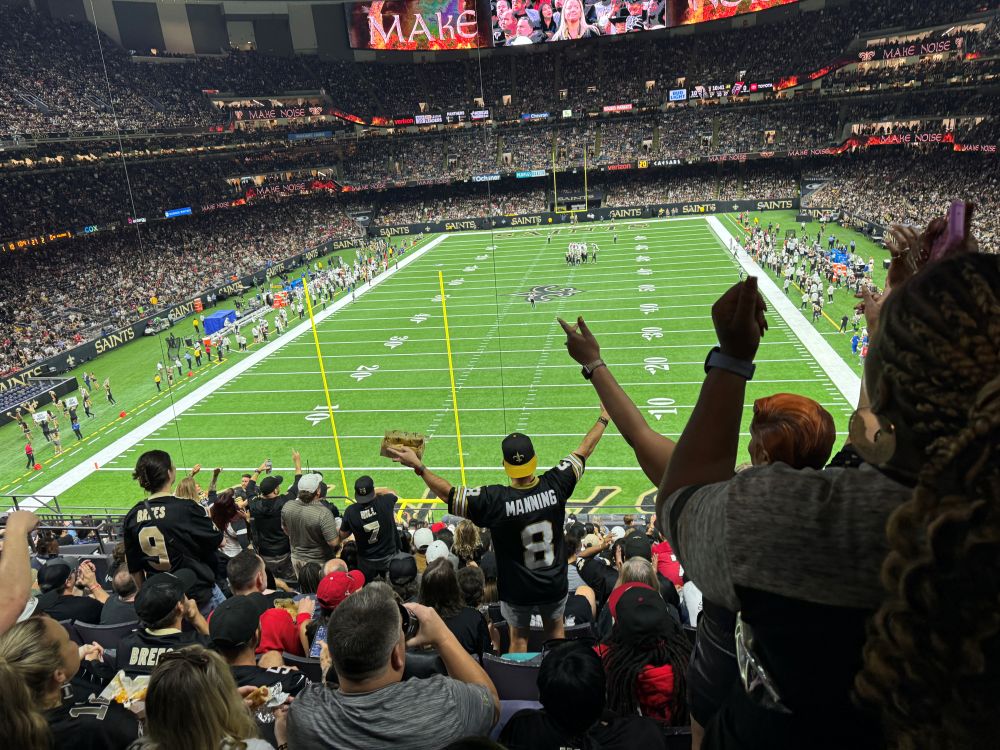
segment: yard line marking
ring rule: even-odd
[[[184,442],[195,441],[238,441],[253,440],[262,441],[266,440],[283,441],[318,440],[329,440],[329,436],[324,435],[264,436],[253,436],[241,435],[237,436],[183,437]],[[559,437],[579,438],[581,433],[578,431],[570,433],[532,433],[531,438],[535,439]],[[380,440],[384,438],[384,432],[377,435],[340,435],[341,440]],[[476,439],[493,439],[500,440],[507,436],[506,433],[486,434],[463,434],[463,438]],[[151,437],[144,440],[141,444],[157,442],[177,442],[177,436],[172,437]],[[451,434],[439,433],[428,439],[454,439],[457,435]],[[672,433],[663,431],[662,435],[675,438],[680,436],[680,432]],[[740,432],[740,437],[749,437],[751,432]],[[839,435],[848,435],[847,431],[835,433]]]
[[[241,361],[205,382],[172,405],[81,462],[64,474],[36,491],[39,496],[58,496],[95,472],[94,464],[102,466],[117,458],[127,449],[135,445],[158,429],[165,426],[189,409],[199,404],[204,398],[218,390],[248,371],[250,367],[280,349],[287,343],[310,330],[310,321],[304,320],[285,333],[254,351]],[[350,296],[346,295],[334,302],[318,315],[317,319],[326,319],[358,297],[381,284],[448,239],[450,235],[441,235],[402,259],[399,263],[371,281],[361,286]],[[30,497],[22,506],[28,509],[40,507],[43,502]]]
[[[237,390],[219,391],[217,395],[272,394],[291,393],[323,393],[323,389],[239,389]],[[505,384],[505,388],[519,388],[523,389],[542,388],[591,388],[589,381],[580,383],[526,384]],[[400,386],[392,387],[380,386],[377,391],[432,391],[451,390],[449,385],[435,386]],[[798,379],[780,379],[764,380],[756,379],[749,382],[756,384],[813,383],[817,382],[816,378],[800,378]],[[662,389],[665,383],[651,380],[646,382],[624,383],[618,384],[624,388],[655,387]],[[496,385],[466,385],[458,387],[458,390],[496,390]],[[670,386],[702,385],[705,379],[690,381],[669,381]],[[372,388],[357,387],[353,388],[337,388],[335,392],[364,392],[372,394]],[[563,365],[567,369],[577,369],[570,365]]]
[[[834,350],[826,340],[805,319],[796,307],[786,296],[767,273],[744,251],[738,251],[736,259],[748,274],[757,276],[759,289],[775,311],[785,322],[849,403],[856,403],[860,390],[861,379]],[[705,220],[719,238],[725,253],[735,240],[714,215]]]

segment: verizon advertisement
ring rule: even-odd
[[[350,46],[355,49],[384,50],[449,50],[478,48],[484,38],[480,33],[477,0],[376,0],[372,2],[350,2],[345,4]]]

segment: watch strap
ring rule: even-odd
[[[581,372],[584,378],[590,380],[595,370],[602,366],[606,366],[606,364],[601,358],[583,366]]]
[[[717,368],[722,369],[743,377],[747,380],[752,380],[756,367],[753,362],[744,360],[729,356],[723,353],[719,347],[714,347],[709,353],[705,363],[705,368],[706,374],[710,369]]]

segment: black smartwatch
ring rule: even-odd
[[[755,366],[752,362],[731,357],[721,352],[720,347],[714,347],[709,353],[706,359],[705,366],[705,372],[708,373],[710,369],[715,368],[726,370],[742,377],[749,381],[752,380],[755,370]]]

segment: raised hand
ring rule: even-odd
[[[582,365],[588,365],[600,358],[600,345],[586,324],[582,317],[578,317],[577,322],[571,325],[560,318],[556,318],[568,337],[565,344],[570,355],[576,362]]]
[[[756,354],[760,341],[768,327],[764,314],[767,308],[763,299],[758,290],[757,277],[751,276],[744,281],[736,284],[724,293],[712,307],[712,318],[722,352],[729,356],[750,362]]]

